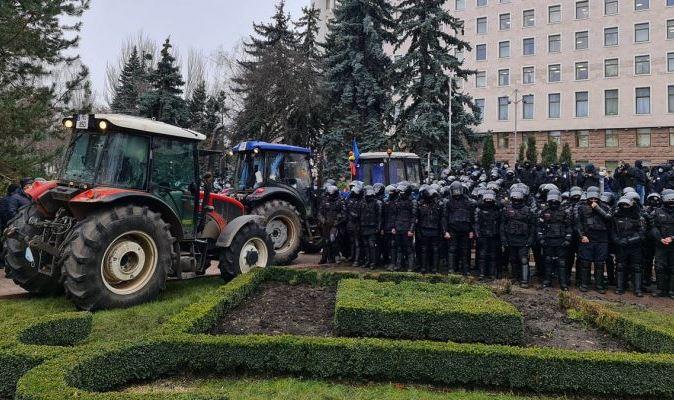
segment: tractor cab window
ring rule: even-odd
[[[361,160],[360,163],[358,175],[359,179],[369,185],[372,185],[376,183],[385,183],[385,163],[381,160]]]
[[[251,153],[238,153],[237,167],[235,177],[236,179],[234,187],[238,190],[251,190],[261,186],[263,182],[264,160],[264,156]]]
[[[108,140],[100,166],[97,180],[97,184],[105,186],[109,186],[133,189],[145,189],[148,165],[149,141],[149,137],[128,134],[116,133],[107,134]]]
[[[389,161],[390,177],[390,184],[396,184],[402,181],[406,180],[405,175],[405,168],[404,161],[400,159],[393,159]]]
[[[302,154],[282,152],[268,152],[267,157],[269,167],[267,179],[272,182],[277,182],[291,186],[297,189],[305,189],[311,187],[312,181],[310,168],[307,157]]]
[[[93,183],[95,179],[98,165],[103,151],[105,140],[105,136],[97,133],[81,132],[71,144],[67,153],[65,164],[65,168],[62,175],[62,180],[86,183]]]
[[[407,173],[407,180],[414,183],[418,183],[421,181],[420,176],[420,165],[418,160],[409,159],[405,161]]]

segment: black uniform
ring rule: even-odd
[[[475,225],[474,230],[479,251],[477,255],[477,265],[479,272],[481,278],[487,277],[491,278],[495,277],[499,278],[501,274],[500,268],[502,264],[499,259],[501,253],[500,234],[501,210],[500,205],[494,198],[494,201],[483,199],[475,210]]]
[[[664,196],[665,204],[662,208],[656,209],[651,216],[652,224],[651,234],[656,242],[655,253],[656,275],[656,279],[658,290],[658,295],[662,297],[669,296],[674,298],[674,242],[668,244],[661,242],[664,240],[674,238],[674,203],[667,203],[667,196]]]
[[[439,266],[439,250],[442,226],[441,222],[442,214],[441,204],[435,195],[429,193],[423,195],[418,204],[418,212],[417,239],[419,243],[421,258],[421,273],[430,272],[437,273]]]
[[[360,223],[359,219],[360,215],[360,201],[361,203],[360,191],[355,192],[353,190],[351,194],[344,204],[344,214],[347,219],[346,230],[350,246],[350,260],[356,267],[359,266],[361,255],[360,228]]]
[[[544,265],[543,286],[547,287],[551,286],[553,271],[557,271],[560,287],[563,291],[568,289],[567,258],[567,252],[572,240],[572,218],[568,210],[562,207],[559,201],[548,201],[548,206],[540,211],[539,216],[537,238],[542,249],[542,253]]]
[[[641,296],[642,291],[641,287],[642,283],[642,251],[641,247],[645,236],[645,231],[646,225],[645,220],[634,203],[626,199],[621,199],[618,203],[618,207],[615,212],[613,224],[612,240],[616,247],[616,293],[621,294],[625,292],[626,281],[631,272],[633,280],[635,294]],[[623,204],[628,205],[627,201],[632,206],[624,209]]]
[[[377,254],[378,248],[378,240],[382,226],[382,205],[381,201],[377,200],[373,191],[369,188],[364,200],[360,202],[360,206],[358,210],[360,227],[361,243],[364,247],[363,252],[366,260],[363,267],[368,268],[375,268],[378,258]]]
[[[406,259],[407,267],[408,271],[412,271],[415,264],[415,255],[413,243],[415,228],[416,230],[417,202],[411,196],[411,189],[406,192],[402,191],[399,197],[394,204],[394,211],[395,219],[393,232],[396,239],[396,248],[397,252],[395,264],[396,270],[401,270]]]
[[[395,269],[396,249],[396,244],[395,235],[392,233],[395,228],[395,202],[397,198],[397,193],[391,192],[386,200],[383,204],[383,239],[384,245],[382,259],[388,263],[387,270],[391,271]]]
[[[578,255],[580,260],[580,291],[587,291],[590,283],[591,266],[594,264],[594,269],[595,287],[602,294],[606,289],[604,280],[605,264],[608,257],[608,245],[610,233],[611,211],[607,209],[597,199],[594,209],[591,205],[591,200],[578,206],[575,218],[575,227],[578,237],[581,238]],[[584,237],[588,239],[587,243],[581,242]]]
[[[513,270],[513,275],[519,277],[522,286],[527,287],[529,284],[529,251],[535,237],[536,216],[533,210],[522,202],[512,203],[513,196],[511,193],[511,203],[507,205],[503,213],[501,223],[501,242],[507,249],[509,256],[509,260]]]
[[[462,274],[467,275],[470,269],[471,235],[474,224],[475,203],[465,195],[457,196],[452,196],[446,203],[444,209],[442,221],[443,225],[443,231],[449,234],[448,263],[450,272],[457,271],[461,271]]]
[[[339,196],[338,190],[335,186],[336,195],[327,195],[323,197],[319,207],[318,219],[320,224],[323,242],[323,249],[320,264],[329,263],[336,263],[338,231],[338,226],[343,222],[344,218],[343,212],[344,208],[343,202]]]

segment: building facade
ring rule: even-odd
[[[483,123],[477,128],[481,132],[493,132],[497,159],[514,161],[520,145],[527,135],[535,135],[540,148],[548,140],[558,141],[560,151],[563,143],[569,143],[575,160],[580,163],[590,162],[611,168],[621,160],[632,162],[638,159],[654,164],[674,160],[674,0],[448,0],[446,5],[452,14],[464,22],[463,38],[473,46],[472,52],[457,55],[464,58],[466,67],[477,71],[476,75],[462,84],[465,91],[470,93],[483,111]],[[335,0],[314,0],[325,22],[332,14]]]

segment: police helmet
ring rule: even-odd
[[[664,204],[669,207],[674,207],[674,192],[670,193],[668,193],[663,195],[662,198]]]
[[[628,193],[635,192],[637,191],[634,188],[630,187],[625,187],[622,192],[624,196],[625,195]]]
[[[482,195],[482,200],[483,202],[492,203],[496,202],[496,195],[493,191],[489,190],[485,190],[483,194]]]
[[[396,185],[387,185],[385,189],[385,194],[389,196],[396,194],[397,194],[398,190],[398,189]]]
[[[552,204],[556,203],[557,204],[561,204],[562,198],[561,194],[557,191],[550,191],[547,196],[546,201],[548,203]]]
[[[660,206],[662,203],[662,197],[657,193],[652,193],[648,195],[646,200],[648,205],[653,206]]]
[[[596,200],[600,200],[601,196],[601,194],[599,188],[594,186],[590,186],[586,191],[586,198],[589,200],[595,199]]]
[[[572,198],[576,197],[579,198],[583,195],[583,192],[581,188],[576,186],[572,187],[571,187],[569,191],[569,196]]]
[[[384,194],[385,190],[385,185],[382,183],[375,183],[373,186],[374,191],[376,196],[380,196]]]
[[[371,187],[367,187],[369,188],[365,189],[365,198],[366,198],[370,199],[375,197],[375,192],[373,188]]]
[[[459,182],[453,182],[450,186],[451,195],[454,196],[460,196],[464,194],[464,186]]]
[[[641,202],[641,198],[639,194],[635,192],[630,192],[624,195],[627,197],[631,199],[636,203],[634,204],[640,204]]]
[[[618,200],[617,204],[619,208],[626,209],[632,208],[635,204],[633,200],[627,196],[623,196]]]
[[[327,195],[331,197],[336,197],[339,193],[339,189],[334,185],[329,185],[326,190]]]
[[[612,192],[603,192],[600,197],[600,201],[604,203],[612,206],[613,205],[615,200],[614,196]]]

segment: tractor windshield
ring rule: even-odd
[[[75,182],[133,189],[143,189],[146,184],[147,170],[148,166],[149,138],[145,136],[111,132],[104,134],[92,132],[80,132],[72,143],[66,157],[65,168],[61,176],[62,180]]]
[[[248,190],[252,190],[263,184],[264,159],[264,155],[259,155],[249,152],[240,152],[238,155],[234,186],[236,190],[243,191]]]

